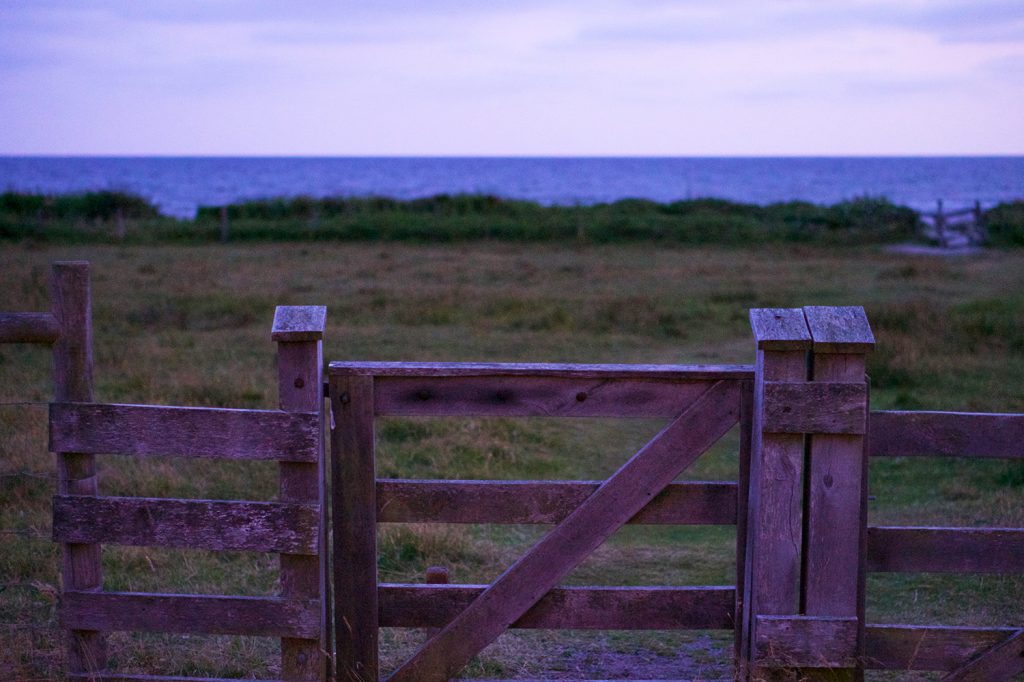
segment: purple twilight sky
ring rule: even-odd
[[[0,154],[341,155],[759,155],[1024,154],[1024,0],[594,0],[506,1],[402,0],[285,2],[229,0],[0,0]]]

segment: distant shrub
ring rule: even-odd
[[[988,230],[990,242],[994,245],[1009,246],[1024,246],[1024,201],[1015,201],[1002,203],[985,212],[985,220]]]

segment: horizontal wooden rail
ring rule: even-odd
[[[490,481],[377,479],[376,495],[378,522],[435,523],[505,523],[510,524],[559,523],[599,487],[602,482],[590,481]],[[736,523],[737,485],[731,482],[684,482],[671,484],[629,522],[635,524],[665,524],[730,525]]]
[[[50,313],[38,313],[26,312],[24,313],[0,313],[0,343],[28,343],[50,345],[56,342],[60,335],[60,326],[55,316]]]
[[[139,631],[173,633],[217,634],[317,639],[320,635],[320,609],[317,600],[296,600],[261,597],[240,597],[139,593],[66,591],[62,598],[62,621],[65,627],[77,630],[106,631]]]
[[[879,572],[1024,573],[1024,529],[994,528],[893,527],[868,527],[868,570]]]
[[[52,403],[50,409],[50,450],[56,452],[265,460],[317,462],[319,450],[319,423],[317,414],[275,411],[82,403]]]
[[[874,411],[870,417],[870,456],[939,456],[993,458],[1024,458],[1024,414],[1012,414],[910,411]]]
[[[757,616],[755,659],[758,666],[793,668],[848,668],[856,665],[857,653],[857,619],[852,617],[780,616]]]
[[[432,363],[410,362],[360,362],[334,361],[329,364],[329,375],[367,375],[376,377],[397,376],[413,377],[498,376],[555,377],[594,379],[645,379],[665,381],[692,380],[753,379],[753,367],[749,365],[651,365],[585,364],[507,363]]]
[[[223,501],[120,497],[71,496],[55,496],[53,507],[53,537],[55,541],[73,543],[105,543],[138,546],[151,546],[221,550],[237,550],[314,555],[318,553],[319,535],[319,508],[315,505],[289,504],[270,502]]]
[[[1018,628],[982,628],[945,626],[882,625],[866,625],[865,634],[865,667],[870,669],[891,670],[948,671],[956,669],[970,659],[1013,636],[1018,632]]]
[[[765,433],[863,434],[866,426],[867,385],[863,382],[852,383],[838,382],[783,382],[765,381],[763,394],[764,412],[762,428]]]
[[[735,594],[734,587],[660,587],[569,587],[553,589],[511,627],[518,628],[660,630],[689,629],[732,629]],[[488,586],[479,585],[382,584],[379,588],[379,621],[381,627],[442,627],[468,606]]]
[[[183,677],[176,675],[130,675],[122,673],[68,673],[68,680],[84,680],[88,682],[239,682],[239,678],[235,677]],[[246,677],[245,682],[282,682],[282,680],[271,680],[260,678],[250,678]]]
[[[382,376],[374,380],[375,413],[380,416],[416,416],[597,417],[676,417],[714,384],[715,380],[701,378],[664,380],[625,378],[593,378],[569,376],[456,376],[437,377]]]

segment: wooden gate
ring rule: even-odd
[[[749,424],[750,369],[746,367],[360,363],[331,363],[329,371],[332,429],[335,631],[339,680],[378,680],[378,627],[440,627],[392,676],[392,680],[447,680],[509,627],[641,629],[732,628],[736,606],[734,588],[556,588],[557,583],[624,523],[733,523],[739,499],[734,485],[671,482],[740,420]],[[670,417],[670,423],[605,482],[376,481],[374,470],[374,419],[378,416],[455,416]],[[377,584],[376,522],[554,523],[555,527],[488,586]]]

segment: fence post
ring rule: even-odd
[[[379,676],[378,653],[378,628],[375,447],[374,436],[374,393],[373,376],[330,373],[329,390],[332,414],[331,449],[332,510],[335,663],[338,682],[376,682]]]
[[[836,418],[809,435],[806,478],[805,551],[802,585],[803,612],[806,616],[856,619],[856,660],[863,659],[863,597],[866,551],[867,454],[865,444],[868,409],[868,396],[865,371],[866,354],[874,347],[874,338],[862,307],[805,307],[804,312],[813,343],[810,379],[836,387],[836,395],[850,396],[841,406],[836,398],[825,408]],[[862,668],[845,668],[841,676],[834,668],[830,679],[857,679],[862,677]],[[839,418],[839,413],[853,415],[849,420]]]
[[[802,476],[804,461],[804,438],[800,434],[766,432],[765,417],[765,386],[767,382],[803,382],[807,375],[807,352],[812,344],[802,309],[751,309],[750,319],[757,345],[747,518],[747,540],[743,586],[743,619],[740,630],[740,670],[756,680],[772,677],[772,670],[759,666],[756,645],[759,616],[794,615],[799,613],[799,581],[802,541]]]
[[[284,680],[321,680],[326,678],[328,663],[326,629],[329,600],[326,595],[325,561],[328,555],[326,536],[325,501],[323,497],[325,466],[322,432],[324,410],[322,345],[326,318],[326,308],[319,306],[280,306],[276,308],[272,331],[272,340],[278,343],[278,365],[279,407],[284,411],[316,413],[320,415],[321,438],[317,463],[279,462],[279,499],[283,503],[319,505],[321,517],[319,558],[315,556],[280,554],[280,579],[282,597],[297,599],[319,600],[321,607],[321,640],[283,638],[281,642],[282,676]]]
[[[946,218],[943,209],[943,201],[939,198],[937,201],[937,210],[935,214],[935,223],[936,233],[941,246],[947,246],[946,223]]]
[[[54,262],[51,272],[51,291],[52,311],[60,331],[53,348],[54,366],[54,401],[59,402],[91,402],[93,398],[92,374],[93,370],[90,278],[89,263],[82,261]],[[65,543],[62,547],[63,590],[96,592],[102,589],[101,547],[97,544]],[[98,491],[95,455],[59,451],[56,455],[58,479],[58,495],[96,495]],[[72,630],[68,634],[68,672],[88,674],[103,671],[106,666],[106,642],[103,633],[95,631]]]

